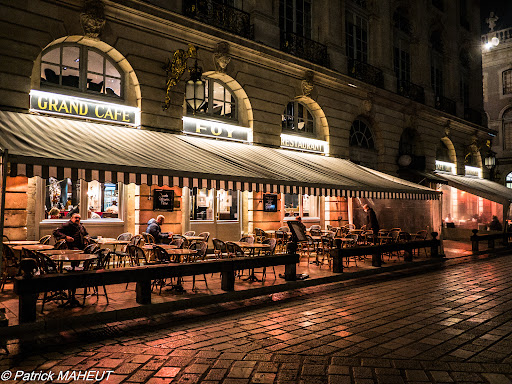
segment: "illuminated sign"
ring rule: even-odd
[[[476,167],[468,166],[466,164],[465,169],[465,175],[468,176],[473,176],[481,178],[482,176],[482,171],[480,168]]]
[[[110,103],[105,103],[93,100],[85,99],[47,92],[32,90],[30,93],[30,111],[40,112],[59,115],[76,117],[81,118],[135,126],[140,125],[140,114],[138,108],[130,107],[122,105]]]
[[[229,140],[242,141],[246,142],[249,141],[249,137],[250,129],[243,127],[217,122],[187,117],[183,117],[183,132],[191,134],[216,138],[220,138]]]
[[[455,175],[456,173],[456,167],[454,163],[445,162],[437,160],[436,159],[435,164],[436,170],[438,171],[450,173]]]
[[[281,134],[281,147],[284,148],[292,149],[310,152],[319,153],[327,153],[327,142],[314,139],[306,138],[298,136],[291,135]]]

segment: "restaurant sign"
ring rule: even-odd
[[[138,108],[130,107],[123,105],[103,102],[47,92],[35,90],[31,90],[30,95],[30,111],[37,112],[76,117],[86,119],[136,126],[140,125],[140,113]]]
[[[281,134],[281,147],[284,148],[299,150],[308,152],[319,153],[327,153],[328,146],[326,141],[324,141],[297,136],[291,135]]]
[[[465,175],[468,176],[472,176],[482,178],[482,171],[480,168],[466,165],[465,168]]]
[[[452,163],[436,160],[435,163],[435,167],[436,171],[447,172],[447,173],[456,174],[456,168],[454,163]]]
[[[248,128],[212,121],[187,117],[183,117],[183,132],[185,133],[208,137],[225,139],[230,140],[248,142],[249,138],[250,129]]]

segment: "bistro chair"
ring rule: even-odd
[[[46,235],[44,236],[39,239],[39,243],[45,245],[49,244],[50,240],[52,236],[53,235]]]
[[[276,246],[280,251],[284,251],[286,246],[287,240],[287,232],[283,231],[279,229],[275,231]]]
[[[265,231],[264,231],[260,228],[254,228],[255,240],[256,243],[260,243],[268,237]]]
[[[187,239],[184,236],[176,234],[172,236],[173,240],[172,240],[171,244],[177,246],[177,248],[186,248],[188,247],[188,243]]]
[[[420,230],[411,236],[413,241],[414,240],[419,241],[423,241],[427,240],[428,233],[427,230]],[[427,257],[427,247],[423,247],[425,253],[425,257]],[[418,248],[418,257],[419,255],[420,251]],[[413,252],[414,254],[414,250],[413,248]]]
[[[311,252],[316,252],[316,246],[314,241],[310,235],[306,235],[307,241],[300,242],[299,247],[300,245],[300,249],[299,253],[303,256],[307,254],[307,262],[309,265],[309,259],[311,255]]]
[[[210,232],[201,232],[203,233],[200,233],[197,235],[204,238],[204,241],[208,243],[210,235]]]
[[[191,244],[189,248],[189,249],[193,249],[197,251],[196,255],[194,255],[191,259],[192,262],[201,262],[205,260],[206,259],[207,249],[207,242],[203,241],[196,241],[192,243]],[[196,275],[192,275],[192,290],[195,290]],[[205,283],[206,288],[208,288],[207,282],[205,274],[203,274],[203,279]]]
[[[97,252],[100,248],[98,244],[93,243],[88,245],[84,248],[83,253],[89,254],[93,254]]]
[[[128,241],[133,237],[131,233],[130,232],[127,232],[120,234],[117,238],[118,241]]]
[[[10,241],[8,236],[7,235],[3,235],[3,242],[9,242]]]
[[[277,244],[277,239],[273,238],[263,240],[263,244],[267,244],[271,247],[269,249],[265,251],[265,254],[269,256],[274,255]],[[266,267],[263,267],[262,280],[264,280],[266,276]],[[277,277],[275,269],[275,266],[272,266],[275,280]]]
[[[143,231],[142,236],[143,238],[145,243],[148,244],[154,244],[156,243],[155,238],[151,234],[144,232]]]
[[[322,259],[319,265],[321,266],[323,265],[326,258],[327,258],[328,264],[330,269],[331,265],[331,255],[330,253],[334,246],[334,239],[332,236],[325,235],[321,236],[321,241],[317,249],[317,253],[322,255]]]
[[[98,259],[92,260],[85,261],[83,269],[88,271],[95,270],[103,270],[109,267],[110,261],[111,253],[109,249],[100,249],[98,248],[95,253]],[[99,298],[99,292],[98,285],[94,287],[85,287],[83,294],[83,301],[82,305],[85,305],[85,301],[88,296],[88,289],[91,288],[93,289],[93,295],[95,294],[98,302]],[[105,285],[103,285],[103,290],[107,305],[109,305],[109,300]]]
[[[165,249],[159,246],[155,245],[153,248],[153,253],[157,263],[167,263],[171,262],[169,254],[165,251]],[[159,286],[159,294],[161,294],[162,287],[166,285],[166,279],[164,278],[162,279],[157,279],[153,282],[151,290],[153,290],[154,287]]]
[[[239,245],[232,242],[226,242],[226,247],[227,253],[229,258],[241,257],[245,257],[247,256]],[[243,274],[243,270],[240,270],[236,271],[236,276],[240,278]]]
[[[215,257],[219,258],[223,258],[228,257],[227,251],[226,244],[225,242],[219,239],[215,238],[212,239],[214,249],[214,253]]]
[[[188,231],[184,233],[184,236],[195,236],[195,231]]]
[[[111,256],[115,256],[115,260],[113,260],[113,263],[115,267],[119,267],[120,266],[122,262],[126,265],[126,259],[130,260],[129,262],[131,263],[131,258],[128,250],[128,246],[132,245],[134,246],[138,246],[143,242],[143,238],[142,235],[135,235],[130,237],[129,239],[129,243],[120,251],[115,251],[111,252]],[[120,235],[121,236],[124,234]]]
[[[59,250],[64,249],[68,249],[67,244],[65,239],[57,241],[55,245],[54,244],[54,249]]]
[[[321,231],[321,226],[319,225],[311,225],[310,227],[310,231],[312,230],[316,230]]]
[[[2,274],[0,284],[0,289],[2,293],[4,290],[5,284],[8,278],[12,279],[20,274],[20,269],[19,271],[20,265],[18,259],[11,248],[7,245],[3,245],[2,264]]]

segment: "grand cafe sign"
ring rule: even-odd
[[[32,90],[30,93],[30,110],[36,112],[68,116],[86,119],[136,126],[140,126],[140,112],[137,108],[116,104],[103,102],[47,92]]]

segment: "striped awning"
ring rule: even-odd
[[[431,189],[354,164],[348,160],[287,150],[234,142],[229,142],[168,133],[28,114],[0,111],[0,145],[3,150],[7,150],[11,176],[23,175],[29,177],[33,176],[95,180],[102,182],[117,182],[142,184],[271,192],[276,193],[302,193],[314,195],[381,198],[438,199],[439,193]]]
[[[505,186],[489,180],[468,176],[462,176],[444,173],[437,173],[436,175],[445,179],[450,186],[497,203],[507,205],[512,202],[512,189],[505,187]]]

